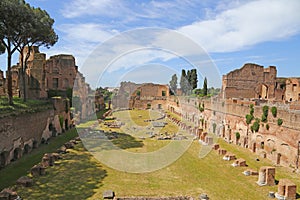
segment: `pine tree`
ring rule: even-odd
[[[208,92],[207,83],[207,78],[205,77],[203,85],[203,95],[206,96],[207,96]]]
[[[196,89],[197,87],[198,80],[197,75],[197,70],[196,69],[192,69],[191,72],[191,80],[190,84],[192,89]]]
[[[188,81],[187,77],[186,72],[183,68],[182,70],[180,82],[180,87],[182,91],[183,94],[187,94],[188,90]]]
[[[175,73],[172,77],[170,83],[169,81],[170,85],[171,93],[176,94],[177,88],[177,79],[178,81],[177,76]]]

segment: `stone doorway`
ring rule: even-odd
[[[8,154],[8,152],[4,151],[5,152],[1,152],[0,157],[0,168],[2,168],[6,165],[6,161]]]
[[[281,158],[281,154],[279,153],[277,153],[277,159],[276,164],[279,165],[280,165]]]
[[[14,154],[13,158],[13,162],[14,161],[20,158],[22,153],[22,152],[21,148],[16,148],[14,151],[13,156]]]
[[[66,119],[65,122],[65,130],[68,130],[69,129],[68,124],[68,119]]]
[[[255,154],[256,150],[256,143],[254,141],[252,150]]]
[[[24,147],[24,150],[23,154],[26,154],[30,153],[31,149],[32,148],[28,145],[30,144],[26,144]]]
[[[268,99],[268,87],[266,85],[262,85],[261,93],[261,97],[264,99]]]

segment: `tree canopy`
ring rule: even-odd
[[[1,0],[0,3],[0,46],[4,46],[5,51],[7,54],[7,74],[9,103],[12,104],[12,90],[11,67],[11,60],[13,53],[17,50],[21,53],[26,46],[28,47],[29,51],[28,50],[29,55],[22,59],[22,71],[26,71],[26,57],[29,57],[30,53],[30,49],[33,45],[38,46],[43,46],[48,47],[52,46],[57,42],[58,38],[53,28],[54,21],[49,15],[46,11],[39,8],[32,7],[23,0]],[[0,52],[4,52],[1,49],[1,47]]]
[[[175,73],[172,77],[170,83],[169,81],[171,92],[171,93],[176,94],[177,88],[177,83],[178,79],[176,74]]]

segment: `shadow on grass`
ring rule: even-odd
[[[88,131],[84,132],[79,130],[79,134],[84,145],[86,149],[87,149],[92,152],[100,151],[105,150],[113,150],[122,149],[137,148],[142,147],[144,146],[143,142],[128,134],[124,133],[113,132],[93,131]]]
[[[102,186],[102,181],[107,175],[106,170],[103,170],[99,162],[96,161],[92,155],[83,148],[82,144],[78,144],[73,151],[72,149],[68,154],[64,155],[62,160],[59,161],[59,163],[52,167],[47,168],[45,176],[41,176],[34,179],[34,183],[33,187],[29,188],[24,188],[17,185],[17,191],[20,196],[25,199],[37,199],[41,200],[45,199],[86,199],[94,195],[96,189]]]
[[[136,148],[143,147],[143,142],[138,140],[134,137],[128,134],[122,133],[114,133],[116,134],[110,133],[105,133],[105,134],[109,139],[110,137],[112,138],[111,141],[114,145],[122,149]]]
[[[34,165],[40,162],[42,158],[45,153],[53,152],[62,145],[66,142],[78,136],[76,129],[71,129],[63,134],[56,137],[50,139],[49,144],[44,144],[40,145],[37,149],[35,149],[30,153],[25,155],[21,158],[19,160],[15,161],[7,166],[0,170],[0,190],[11,185],[15,183],[16,180],[22,176],[26,175]]]

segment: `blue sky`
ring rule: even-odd
[[[119,81],[128,79],[138,82],[156,82],[167,83],[173,73],[180,74],[180,68],[190,69],[196,66],[199,70],[199,86],[203,85],[201,76],[206,76],[205,68],[216,67],[216,71],[209,71],[217,78],[208,78],[209,84],[213,86],[220,86],[221,75],[240,67],[247,62],[257,63],[266,67],[271,65],[277,66],[278,76],[300,76],[299,58],[300,52],[300,0],[261,0],[255,1],[239,0],[222,0],[218,1],[202,0],[175,0],[171,1],[161,0],[152,1],[116,0],[27,0],[31,5],[45,9],[55,20],[55,29],[59,37],[58,43],[50,49],[40,48],[43,52],[47,53],[47,57],[57,54],[73,54],[79,67],[93,87],[101,85],[106,86],[117,86]],[[172,40],[155,31],[158,36],[154,38],[153,31],[145,31],[134,37],[133,44],[123,38],[119,43],[117,42],[124,32],[147,27],[165,28],[176,31],[179,36],[173,35]],[[198,55],[188,49],[180,49],[185,41],[184,37],[188,38],[204,50],[197,53],[201,56],[206,51],[208,55],[189,62],[178,57],[182,56],[189,59]],[[131,51],[151,44],[157,44],[164,49],[181,52],[177,57],[168,53],[156,50],[150,51]],[[90,60],[95,51],[102,54],[112,53],[106,57],[114,60],[113,67],[108,69],[105,65],[109,61],[97,60]],[[0,55],[0,65],[2,70],[6,70],[6,55]],[[211,58],[215,66],[203,64],[207,58]],[[15,54],[13,63],[17,62],[17,54]],[[119,55],[128,50],[132,53]],[[150,42],[150,38],[159,42]],[[105,43],[114,44],[104,46]],[[121,59],[115,61],[116,56]],[[140,37],[140,42],[135,40]]]

